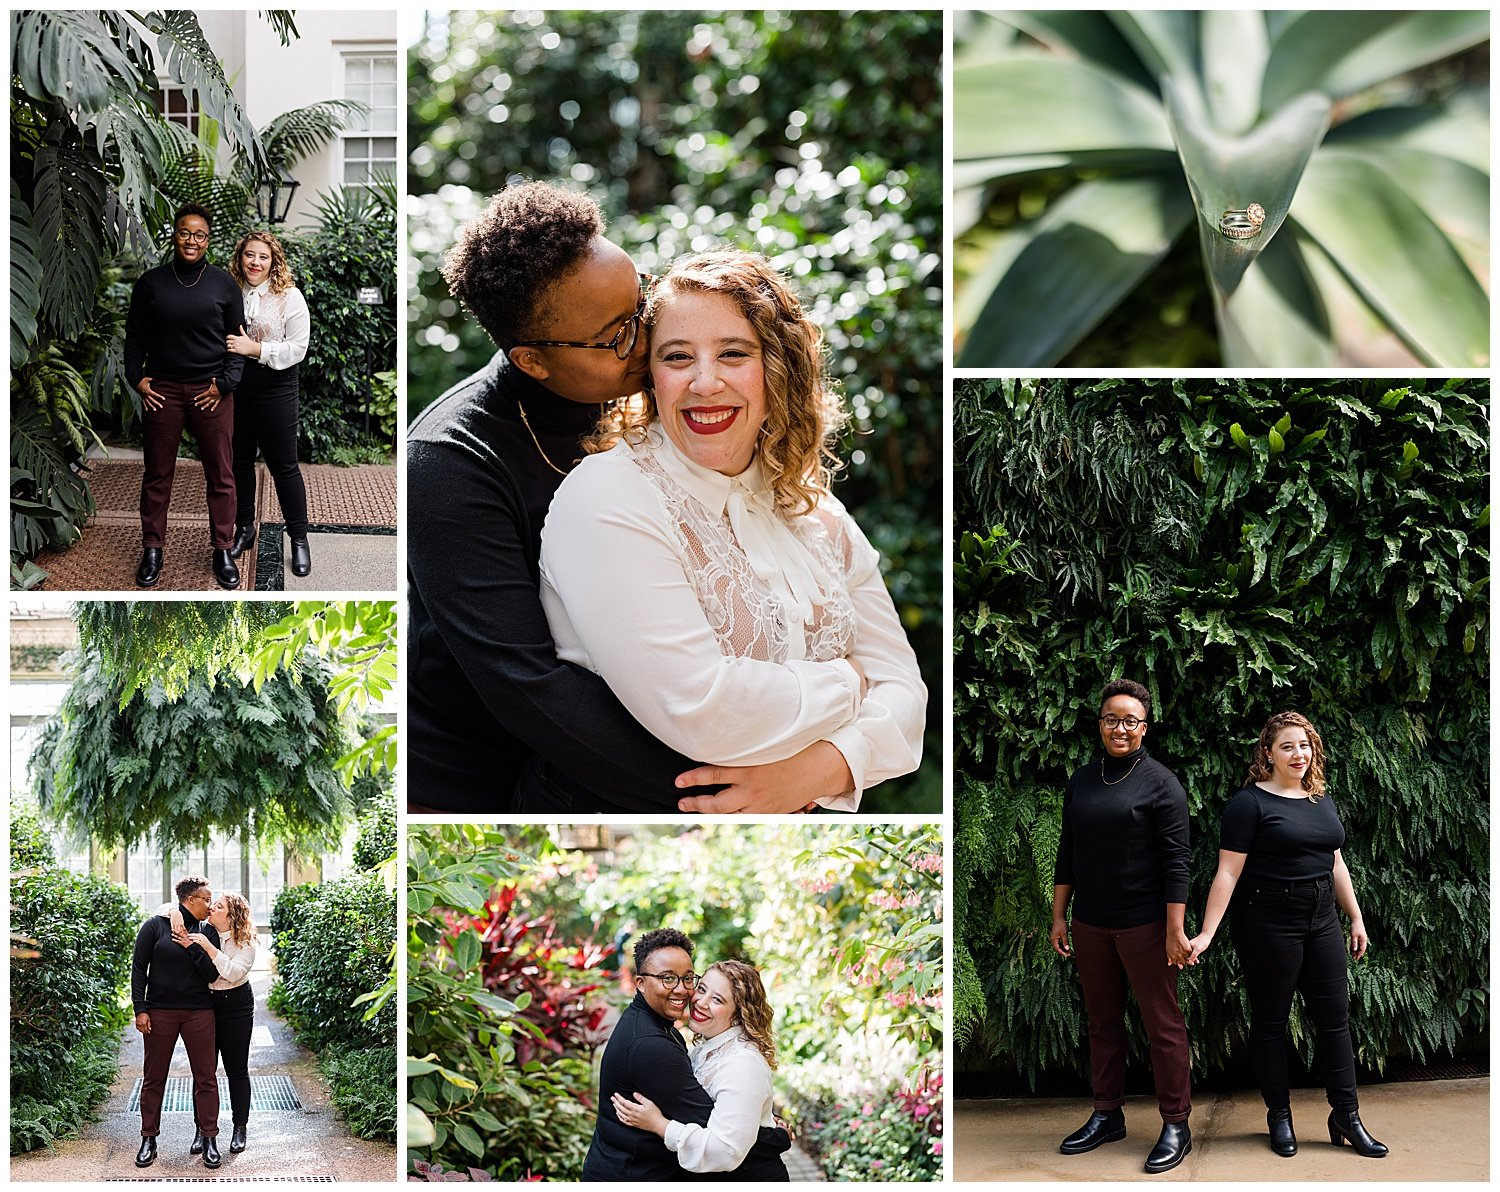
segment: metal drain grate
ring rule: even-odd
[[[251,1111],[299,1111],[302,1107],[290,1078],[284,1075],[251,1078]],[[164,1112],[192,1113],[193,1109],[193,1082],[191,1077],[172,1077],[167,1080],[162,1108]],[[135,1082],[127,1106],[127,1112],[139,1112],[142,1080],[138,1078]],[[229,1106],[229,1091],[227,1078],[220,1076],[218,1082],[221,1107]]]

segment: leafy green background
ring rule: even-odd
[[[942,14],[933,12],[600,12],[432,13],[409,59],[410,413],[488,361],[494,347],[449,295],[438,268],[461,227],[506,182],[521,178],[571,180],[600,200],[613,237],[647,270],[663,271],[677,255],[727,244],[762,250],[791,275],[828,340],[829,362],[855,417],[842,454],[851,464],[834,489],[882,554],[886,579],[933,692],[941,690],[942,395]],[[924,765],[916,775],[882,784],[865,798],[865,811],[910,811],[941,806],[940,701],[932,699]]]
[[[1489,925],[1488,686],[1488,382],[1484,380],[1141,380],[961,381],[955,394],[956,503],[954,684],[956,984],[954,1030],[961,1070],[1020,1073],[1034,1085],[1048,1072],[1088,1071],[1080,992],[1047,941],[1062,789],[1071,770],[1096,755],[1095,702],[1101,683],[1122,674],[1147,683],[1157,703],[1148,746],[1182,779],[1194,823],[1189,924],[1197,924],[1216,859],[1220,809],[1243,780],[1250,747],[1267,715],[1290,706],[1308,714],[1328,744],[1330,782],[1349,836],[1344,850],[1374,944],[1367,960],[1351,966],[1352,1014],[1358,1061],[1378,1071],[1394,1056],[1438,1057],[1486,1047]],[[1179,983],[1198,1075],[1242,1063],[1248,1014],[1232,948],[1216,948]],[[1290,1037],[1306,1061],[1310,1036],[1295,1009]]]

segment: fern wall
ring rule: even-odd
[[[955,549],[955,905],[958,978],[954,1027],[962,1068],[1019,1071],[1033,1081],[1047,1069],[1088,1070],[1078,982],[1046,941],[1063,783],[1098,747],[1094,699],[1101,683],[1121,673],[1147,683],[1157,703],[1148,745],[1183,781],[1194,822],[1189,925],[1197,926],[1216,858],[1220,810],[1243,779],[1251,743],[1270,712],[1298,707],[1320,727],[1330,751],[1330,783],[1349,833],[1345,852],[1373,941],[1370,957],[1350,970],[1359,1062],[1378,1070],[1394,1055],[1447,1055],[1483,1042],[1488,1028],[1488,383],[1483,380],[1271,380],[960,381],[955,396],[957,542]],[[1248,1012],[1232,947],[1217,947],[1180,984],[1199,1076],[1243,1058]],[[1308,1059],[1309,1033],[1294,1019],[1293,1040]]]

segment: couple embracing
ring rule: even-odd
[[[864,789],[919,765],[927,692],[881,572],[879,555],[829,489],[843,412],[825,372],[821,335],[784,277],[760,254],[720,250],[681,258],[662,279],[639,275],[629,255],[605,237],[599,208],[588,197],[541,182],[507,187],[463,233],[444,268],[451,289],[500,348],[489,366],[440,398],[414,421],[408,437],[410,798],[412,811],[560,813],[667,810],[784,813],[819,807],[855,811]]]
[[[789,1182],[789,1175],[780,1155],[790,1147],[790,1137],[773,1116],[771,1073],[776,1064],[771,1012],[758,971],[739,960],[718,961],[700,976],[693,971],[693,942],[679,930],[663,928],[645,933],[635,945],[633,956],[638,993],[614,1026],[602,1057],[597,1122],[582,1174],[583,1181],[668,1181],[711,1178],[761,1182]],[[676,1026],[685,1016],[698,1042],[690,1052]]]
[[[248,901],[235,892],[213,897],[206,877],[188,876],[175,885],[176,902],[165,904],[140,927],[134,946],[131,982],[136,1029],[144,1036],[144,1070],[140,1093],[141,1143],[135,1166],[145,1168],[156,1161],[165,1088],[178,1036],[182,1038],[192,1072],[195,1132],[189,1154],[202,1155],[206,1168],[220,1167],[218,1061],[222,1057],[230,1093],[233,1124],[231,1152],[246,1150],[251,1088],[247,1063],[254,1016],[254,995],[248,980],[255,961],[256,939]]]
[[[310,317],[307,302],[295,284],[282,245],[270,231],[250,231],[234,245],[227,271],[209,263],[212,213],[197,203],[180,206],[173,224],[173,257],[142,275],[133,287],[126,324],[123,358],[125,376],[141,398],[144,466],[140,502],[143,554],[134,580],[139,587],[155,587],[160,582],[177,455],[184,428],[196,439],[204,472],[215,582],[223,589],[237,589],[241,581],[236,561],[253,543],[255,535],[255,460],[263,451],[292,542],[290,570],[300,577],[310,573],[306,490],[298,462],[299,389],[298,368],[310,345]]]

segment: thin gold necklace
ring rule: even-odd
[[[169,265],[174,277],[183,288],[193,288],[201,281],[206,269],[201,269],[197,278],[191,283],[183,283],[175,268],[175,258]]]
[[[1111,786],[1120,784],[1127,779],[1139,763],[1142,758],[1138,756],[1136,760],[1123,776],[1113,782],[1108,781],[1104,776],[1103,758],[1100,763],[1101,773],[1101,781],[1104,785]]]
[[[518,397],[517,405],[523,424],[527,430],[539,454],[548,467],[561,476],[566,477],[568,473],[563,469],[559,468],[547,455],[530,423],[524,407]]]

